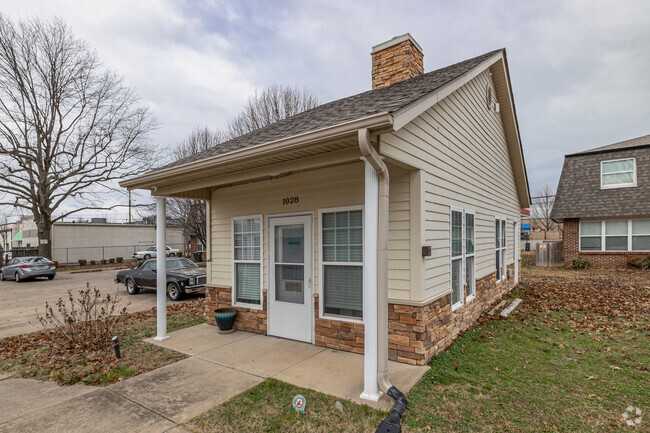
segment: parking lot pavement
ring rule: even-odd
[[[41,279],[31,280],[18,283],[11,281],[0,281],[0,338],[33,332],[41,329],[35,314],[36,310],[43,313],[46,301],[53,305],[60,297],[67,298],[67,289],[75,292],[86,287],[87,282],[93,288],[98,288],[103,295],[109,293],[121,300],[123,305],[130,301],[128,311],[132,312],[146,310],[156,305],[156,292],[151,290],[142,290],[139,295],[129,296],[126,292],[124,285],[115,284],[113,280],[118,270],[103,270],[105,271],[79,273],[59,272],[53,280]]]

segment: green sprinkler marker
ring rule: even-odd
[[[305,412],[306,401],[305,397],[299,394],[299,395],[294,396],[292,405],[296,411],[301,413],[304,414]]]

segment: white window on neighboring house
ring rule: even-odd
[[[202,241],[198,239],[197,240],[197,252],[203,252],[205,251],[205,247]]]
[[[233,305],[239,305],[254,308],[261,308],[262,290],[262,240],[261,216],[233,218],[233,225]]]
[[[631,223],[632,228],[631,241],[631,246],[632,251],[650,251],[650,220],[632,220]]]
[[[580,251],[602,251],[602,221],[580,221]]]
[[[349,208],[347,209],[321,211],[321,270],[322,292],[321,315],[328,316],[340,316],[346,318],[363,319],[363,214],[361,208]]]
[[[605,221],[580,221],[580,251],[650,251],[650,220],[609,220]]]
[[[498,282],[506,278],[506,272],[507,268],[506,261],[506,229],[506,219],[497,217],[495,219],[495,250],[496,272],[496,278]]]
[[[601,161],[601,188],[603,189],[636,186],[636,164],[634,158],[628,158],[626,159],[622,159],[606,161]]]
[[[628,250],[628,221],[626,220],[605,221],[605,251],[624,251]]]

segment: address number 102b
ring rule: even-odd
[[[282,199],[282,203],[283,205],[296,204],[299,202],[299,197],[297,196],[293,196],[295,197],[287,197]]]

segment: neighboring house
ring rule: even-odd
[[[236,329],[299,340],[325,347],[365,354],[365,398],[374,398],[377,374],[388,359],[424,366],[432,356],[447,347],[460,332],[469,328],[482,312],[518,283],[520,209],[529,207],[529,191],[505,53],[502,48],[424,75],[422,49],[408,34],[372,48],[372,90],[323,105],[232,140],[148,174],[120,183],[130,189],[150,189],[158,198],[158,212],[164,212],[164,196],[206,200],[208,213],[208,322],[214,324],[212,309],[234,306],[238,311]]]
[[[628,256],[650,254],[650,135],[565,156],[565,160],[551,216],[555,221],[563,222],[564,238],[564,260],[567,265],[580,255],[595,264],[624,265]]]
[[[104,219],[94,219],[98,222],[55,222],[52,227],[52,255],[51,259],[60,263],[75,263],[80,259],[100,261],[98,260],[121,257],[128,261],[135,251],[154,245],[156,240],[155,226],[142,224],[126,224],[106,223]],[[19,221],[0,225],[0,249],[7,251],[18,248],[38,248],[39,242],[36,225],[33,218],[24,218]],[[167,244],[177,248],[183,248],[183,235],[181,229],[172,228],[167,233]]]

